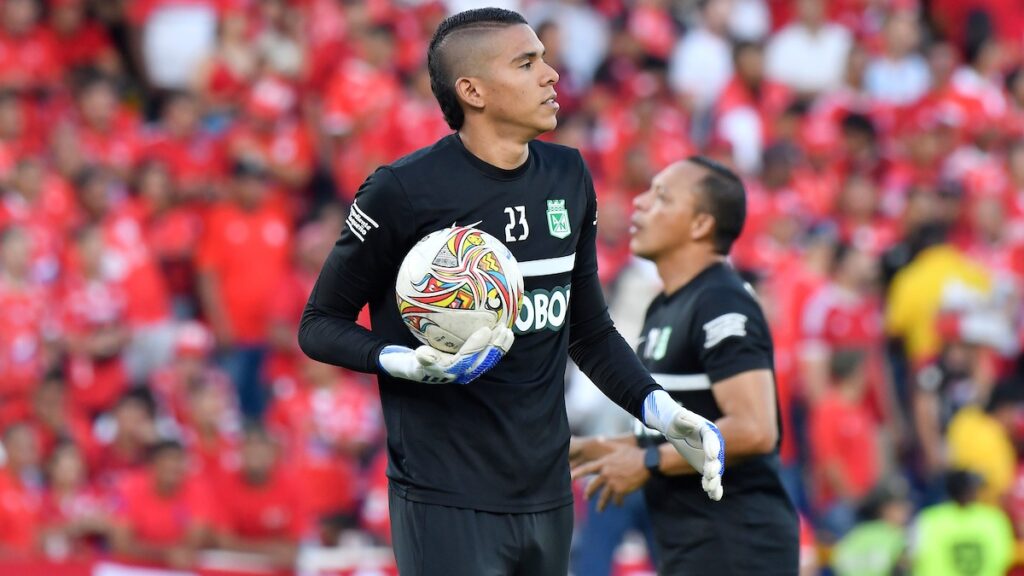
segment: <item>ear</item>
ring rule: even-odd
[[[714,231],[715,223],[715,218],[711,215],[705,212],[696,214],[691,224],[691,239],[695,241],[701,241],[710,239]]]
[[[459,77],[455,83],[455,91],[461,101],[465,103],[468,107],[480,110],[484,108],[484,89],[481,79],[476,77]]]

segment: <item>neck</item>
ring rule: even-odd
[[[725,262],[725,257],[715,253],[708,247],[701,245],[692,245],[680,249],[655,262],[660,277],[663,283],[663,292],[670,295],[684,286],[705,269],[716,263]]]
[[[501,134],[491,126],[483,126],[465,123],[458,133],[463,144],[470,153],[491,165],[506,170],[516,169],[528,160],[528,140]]]

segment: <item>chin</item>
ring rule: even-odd
[[[644,248],[642,244],[638,242],[635,239],[630,241],[629,247],[630,251],[634,256],[645,259],[650,259],[649,254]]]

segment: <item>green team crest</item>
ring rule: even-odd
[[[565,238],[569,236],[571,232],[569,218],[565,205],[565,200],[547,200],[547,220],[550,234],[557,238]]]

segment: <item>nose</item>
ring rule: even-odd
[[[550,65],[546,62],[544,62],[547,72],[544,77],[544,85],[554,85],[559,81],[560,77],[557,71]]]
[[[645,210],[647,205],[647,200],[650,195],[650,189],[639,194],[634,198],[633,203],[634,210],[638,212]]]

